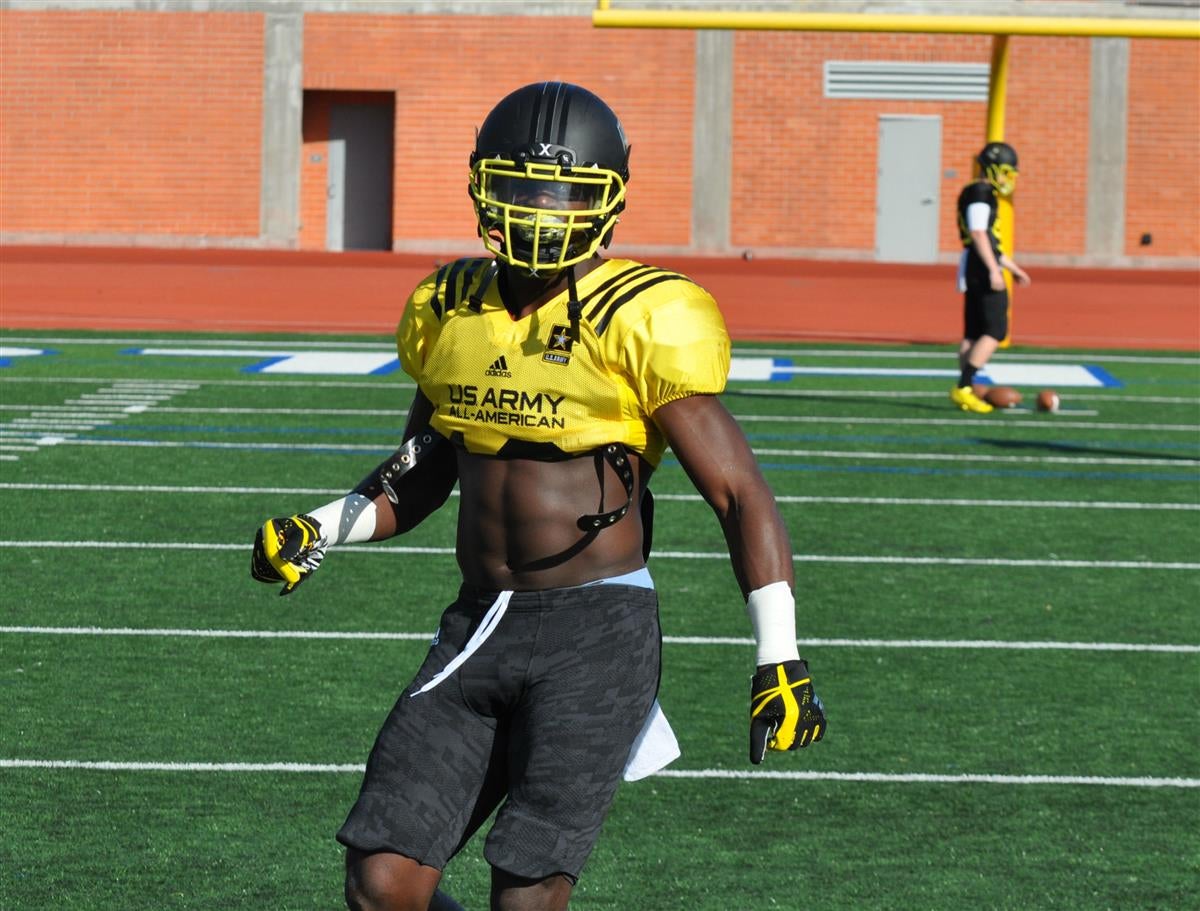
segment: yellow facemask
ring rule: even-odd
[[[472,166],[469,189],[475,205],[480,235],[487,250],[509,264],[535,272],[555,272],[590,258],[609,238],[623,204],[626,189],[623,179],[614,171],[596,167],[566,168],[556,164],[516,163],[510,160],[484,157]]]
[[[1011,165],[1003,164],[994,164],[988,166],[985,172],[985,178],[993,187],[999,196],[1008,197],[1014,193],[1019,171]]]

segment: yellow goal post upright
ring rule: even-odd
[[[915,13],[816,12],[692,9],[652,9],[624,3],[615,8],[610,0],[597,0],[592,17],[594,27],[705,30],[770,30],[950,34],[984,34],[993,36],[985,142],[1004,141],[1008,59],[1009,36],[1140,38],[1200,40],[1200,20],[1038,16],[950,15]],[[1004,250],[1014,251],[1015,211],[1011,198],[1000,198],[997,220]],[[1001,343],[1005,348],[1011,344],[1011,303],[1008,336]],[[1011,300],[1011,276],[1005,272]]]

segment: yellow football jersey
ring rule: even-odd
[[[435,406],[432,427],[473,453],[545,459],[562,458],[617,441],[657,465],[666,445],[651,416],[659,406],[689,395],[723,391],[730,366],[730,339],[715,300],[706,291],[679,274],[623,259],[607,260],[579,280],[577,290],[582,306],[578,342],[569,333],[568,296],[565,291],[523,319],[514,320],[504,306],[495,282],[489,282],[489,259],[473,258],[447,264],[419,284],[408,300],[396,334],[401,365]]]

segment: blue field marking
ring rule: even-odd
[[[255,364],[240,368],[242,372],[255,373],[259,373],[264,372],[267,368],[272,367],[285,362],[289,359],[290,355],[281,355],[276,357],[270,358],[260,361]]]
[[[47,349],[24,348],[4,345],[0,345],[0,368],[9,367],[21,360],[38,357],[59,355],[59,351]]]
[[[1083,365],[1085,370],[1089,371],[1105,388],[1121,388],[1124,384],[1100,365]]]
[[[734,356],[731,361],[729,380],[736,382],[767,382],[790,381],[798,377],[832,377],[954,379],[960,374],[954,367],[907,367],[820,365],[797,365],[792,357],[758,357]],[[992,362],[978,374],[977,379],[981,384],[1053,388],[1120,388],[1123,383],[1101,366],[1087,364]]]

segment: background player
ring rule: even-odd
[[[981,413],[993,411],[992,406],[975,395],[971,385],[976,373],[985,366],[1008,332],[1009,295],[1002,269],[1008,269],[1019,284],[1029,284],[1030,278],[1003,249],[997,227],[998,197],[1010,197],[1015,188],[1018,171],[1017,153],[1009,144],[991,141],[977,156],[981,176],[961,190],[957,203],[958,225],[964,249],[960,262],[958,280],[959,290],[964,292],[964,332],[958,355],[960,374],[957,385],[950,393],[951,400],[963,410]]]

